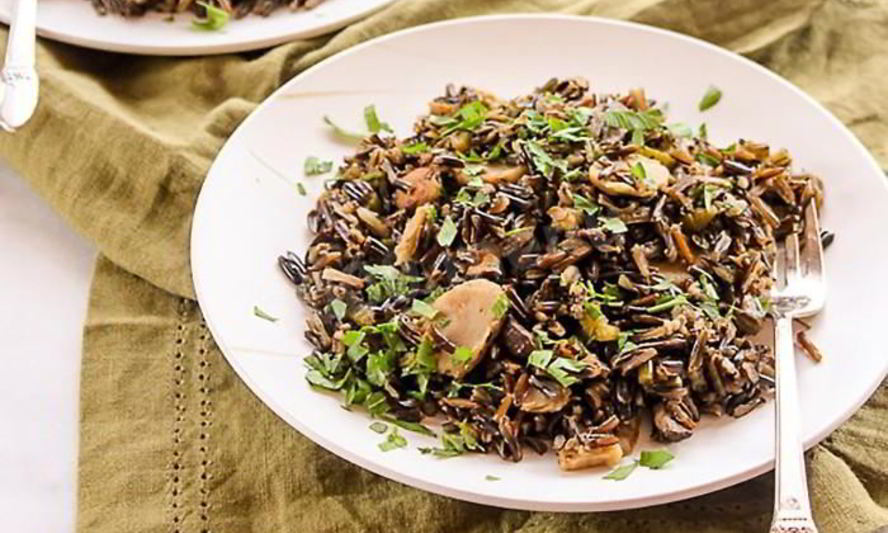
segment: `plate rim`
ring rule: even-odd
[[[345,17],[324,22],[309,30],[284,32],[279,35],[256,37],[248,37],[239,41],[209,44],[196,46],[172,45],[147,45],[129,44],[56,31],[42,27],[38,6],[36,33],[39,37],[76,46],[103,51],[149,56],[187,57],[215,55],[244,52],[259,50],[296,40],[313,38],[333,32],[359,20],[366,18],[390,5],[396,0],[375,0],[370,5]],[[8,26],[10,21],[9,13],[0,10],[0,22]],[[359,5],[364,0],[357,0],[355,5]],[[90,7],[86,2],[82,2],[85,6]]]
[[[475,492],[444,486],[389,469],[386,465],[369,460],[320,435],[294,418],[252,381],[232,355],[238,351],[228,347],[217,335],[217,326],[210,317],[204,315],[207,326],[225,358],[254,396],[286,423],[324,449],[364,469],[391,480],[432,493],[474,503],[518,510],[578,513],[623,510],[666,504],[707,494],[736,485],[773,469],[774,458],[751,466],[730,476],[684,489],[653,496],[631,497],[609,502],[569,502],[535,501]],[[464,17],[422,24],[382,35],[351,47],[323,60],[290,79],[265,98],[237,128],[226,141],[214,159],[201,186],[195,206],[190,237],[190,256],[193,283],[199,305],[204,294],[201,279],[200,241],[198,237],[205,223],[201,214],[207,209],[203,189],[221,155],[231,148],[230,141],[266,107],[274,104],[278,96],[300,77],[308,75],[343,57],[402,35],[453,25],[470,24],[480,21],[503,21],[537,19],[587,22],[629,28],[637,31],[652,32],[700,46],[749,66],[787,88],[793,93],[818,109],[845,136],[875,174],[882,174],[881,166],[858,138],[826,107],[793,83],[763,66],[741,55],[698,38],[673,31],[632,21],[591,16],[549,13],[522,13],[518,14],[498,14]],[[804,449],[810,449],[851,418],[870,398],[888,375],[888,358],[885,358],[879,379],[874,379],[854,404],[823,429],[803,441]],[[882,179],[881,185],[888,193],[888,179]]]

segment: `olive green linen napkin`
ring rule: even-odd
[[[193,297],[188,258],[188,235],[194,202],[205,172],[224,140],[263,97],[301,70],[353,44],[395,30],[440,19],[487,13],[547,11],[626,18],[691,34],[747,55],[800,85],[847,123],[885,166],[888,159],[888,2],[859,0],[739,0],[730,2],[678,0],[403,0],[333,35],[290,43],[265,52],[204,58],[145,58],[91,51],[45,41],[38,46],[42,101],[33,120],[17,134],[0,136],[0,154],[80,231],[95,241],[100,249],[85,332],[82,375],[78,527],[83,532],[412,531],[420,532],[557,531],[621,532],[640,531],[761,532],[770,520],[772,485],[770,474],[708,496],[636,511],[571,515],[510,511],[460,502],[409,488],[368,473],[322,450],[281,421],[257,400],[231,370],[209,336]],[[824,533],[870,532],[888,522],[888,388],[884,383],[867,405],[808,455],[815,516]]]

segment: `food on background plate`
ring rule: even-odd
[[[518,462],[529,449],[541,453],[554,448],[559,466],[566,470],[615,465],[633,450],[643,416],[650,418],[654,439],[668,443],[690,438],[702,415],[742,417],[774,395],[774,360],[769,347],[752,341],[766,318],[777,239],[802,230],[804,206],[822,201],[822,183],[815,176],[792,172],[790,154],[747,139],[719,149],[707,140],[705,130],[666,122],[664,107],[637,88],[625,94],[595,94],[584,79],[553,79],[531,94],[505,100],[476,89],[449,87],[415,123],[413,135],[403,140],[381,132],[388,127],[372,113],[371,132],[343,163],[307,218],[315,238],[303,257],[290,252],[278,260],[310,311],[305,335],[316,350],[306,358],[308,381],[315,387],[342,392],[345,406],[364,406],[372,415],[409,429],[431,433],[423,423],[442,420],[441,446],[424,451],[444,457],[467,452],[493,453]],[[709,89],[707,109],[719,101]]]
[[[286,8],[294,11],[314,8],[324,2],[324,0],[210,0],[205,2],[190,0],[89,0],[100,15],[111,13],[128,17],[137,17],[153,11],[172,15],[180,13],[192,13],[202,18],[196,25],[204,29],[218,29],[232,16],[240,18],[251,13],[267,16],[277,9]]]

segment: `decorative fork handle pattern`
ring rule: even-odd
[[[808,493],[802,443],[800,439],[801,430],[791,313],[781,313],[775,316],[775,348],[776,370],[776,442],[775,487],[776,492],[774,518],[770,529],[770,533],[818,533],[812,517]]]
[[[2,100],[0,104],[0,126],[11,132],[21,126],[31,117],[37,104],[39,80],[35,68],[35,33],[37,0],[17,0],[12,15],[5,60],[0,76],[4,84]]]

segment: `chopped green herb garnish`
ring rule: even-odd
[[[307,372],[305,376],[310,385],[332,391],[340,391],[348,379],[351,375],[350,369],[347,374],[342,378],[336,381],[334,381],[327,377],[317,370],[312,369]]]
[[[632,174],[638,181],[645,182],[647,178],[646,170],[640,161],[637,161],[630,169]]]
[[[714,86],[710,86],[701,99],[698,105],[699,112],[706,111],[718,103],[722,96],[722,91]]]
[[[535,228],[532,226],[524,226],[526,227],[522,227],[511,230],[504,233],[505,238],[506,237],[510,237],[514,235],[528,231],[532,230]]]
[[[547,178],[551,178],[555,170],[559,168],[562,172],[566,172],[566,163],[562,160],[556,160],[549,154],[536,142],[528,140],[524,140],[523,142],[532,159],[535,170]]]
[[[428,145],[424,142],[416,142],[411,144],[401,146],[401,151],[405,154],[412,155],[427,152],[429,149]]]
[[[623,233],[629,230],[624,222],[620,218],[616,217],[606,217],[600,219],[601,225],[603,228],[615,234]]]
[[[417,422],[412,422],[398,419],[387,415],[384,419],[397,426],[412,432],[434,437],[437,436],[431,429]]]
[[[667,125],[667,128],[671,133],[677,137],[691,137],[693,134],[691,127],[685,123],[675,123]]]
[[[497,298],[494,303],[492,307],[492,313],[496,319],[500,319],[504,317],[507,313],[511,305],[509,300],[505,293],[501,293]]]
[[[653,129],[659,126],[663,120],[663,116],[661,111],[657,109],[649,109],[651,110],[637,112],[628,110],[624,111],[609,111],[604,114],[605,122],[610,126],[630,130],[644,130]]]
[[[485,476],[485,480],[488,481],[498,481],[502,478],[492,475],[489,474]]]
[[[528,364],[545,370],[548,365],[554,356],[554,352],[551,350],[533,350],[528,357]]]
[[[346,314],[347,310],[347,304],[339,299],[334,299],[329,304],[331,309],[338,320],[343,320]]]
[[[457,228],[452,218],[448,215],[444,220],[437,236],[437,242],[443,247],[449,247],[454,241],[457,235]]]
[[[304,162],[304,173],[309,176],[324,174],[330,171],[333,166],[333,161],[325,160],[321,160],[314,156],[308,156]]]
[[[398,433],[397,428],[393,427],[387,436],[386,440],[378,445],[381,451],[386,452],[399,448],[405,448],[408,443],[406,439]]]
[[[254,305],[253,314],[258,317],[271,322],[275,322],[279,319],[267,313],[259,307]]]
[[[215,31],[220,29],[228,23],[230,16],[228,12],[220,8],[203,1],[198,1],[197,4],[205,9],[206,15],[204,18],[192,20],[192,27],[202,30],[211,31]]]
[[[657,303],[656,305],[652,306],[646,310],[650,313],[656,313],[668,310],[679,305],[688,303],[686,297],[683,295],[665,297],[662,302]]]
[[[460,367],[465,365],[471,360],[473,356],[473,352],[471,348],[464,346],[459,346],[453,352],[450,357],[452,363],[456,366]]]
[[[416,313],[424,317],[429,319],[433,318],[438,314],[438,310],[432,306],[419,299],[414,299],[412,305],[411,310]]]
[[[625,479],[636,469],[638,465],[638,461],[633,461],[632,463],[618,467],[605,476],[602,479],[620,481]]]
[[[450,116],[436,115],[430,115],[428,118],[429,122],[433,125],[441,127],[453,126],[459,122],[456,118]]]
[[[366,289],[368,295],[373,303],[381,303],[390,297],[399,296],[407,293],[410,289],[409,285],[423,280],[421,277],[405,275],[392,265],[364,265],[364,270],[376,278],[378,282],[371,285]]]
[[[564,387],[569,387],[580,380],[570,373],[582,372],[586,367],[585,363],[575,360],[563,357],[558,357],[553,360],[546,368],[547,373]]]
[[[326,115],[324,115],[323,119],[326,124],[330,126],[335,136],[341,140],[348,143],[356,143],[361,141],[366,136],[363,134],[357,133],[346,130],[336,124]]]
[[[303,184],[299,182],[296,182],[295,185],[296,188],[298,193],[302,196],[306,196],[307,193],[305,188]]]
[[[640,465],[652,469],[659,469],[674,459],[674,455],[664,449],[663,450],[647,451],[642,451],[639,462]]]
[[[377,133],[380,131],[393,132],[392,128],[386,123],[379,120],[376,112],[375,105],[370,104],[364,108],[364,117],[368,130],[372,133]]]
[[[488,111],[487,107],[479,100],[463,105],[456,114],[461,120],[449,126],[446,130],[441,133],[441,137],[459,129],[472,130],[478,127],[483,121]]]
[[[379,421],[374,421],[368,428],[375,432],[380,434],[384,434],[388,430],[388,426],[384,423]]]
[[[699,129],[699,134],[698,132],[699,137],[705,140],[709,139],[708,138],[708,133],[707,124],[704,122],[700,124]]]
[[[598,212],[600,208],[597,204],[583,196],[578,194],[573,193],[572,196],[573,203],[576,208],[580,209],[590,216],[594,215]]]
[[[696,154],[695,158],[698,162],[714,167],[718,166],[721,163],[718,159],[707,153],[703,152],[700,152]]]
[[[469,181],[468,185],[474,187],[481,187],[484,183],[480,177],[480,175],[484,172],[485,168],[484,165],[478,164],[471,164],[465,166],[462,171],[467,175],[473,178]]]

